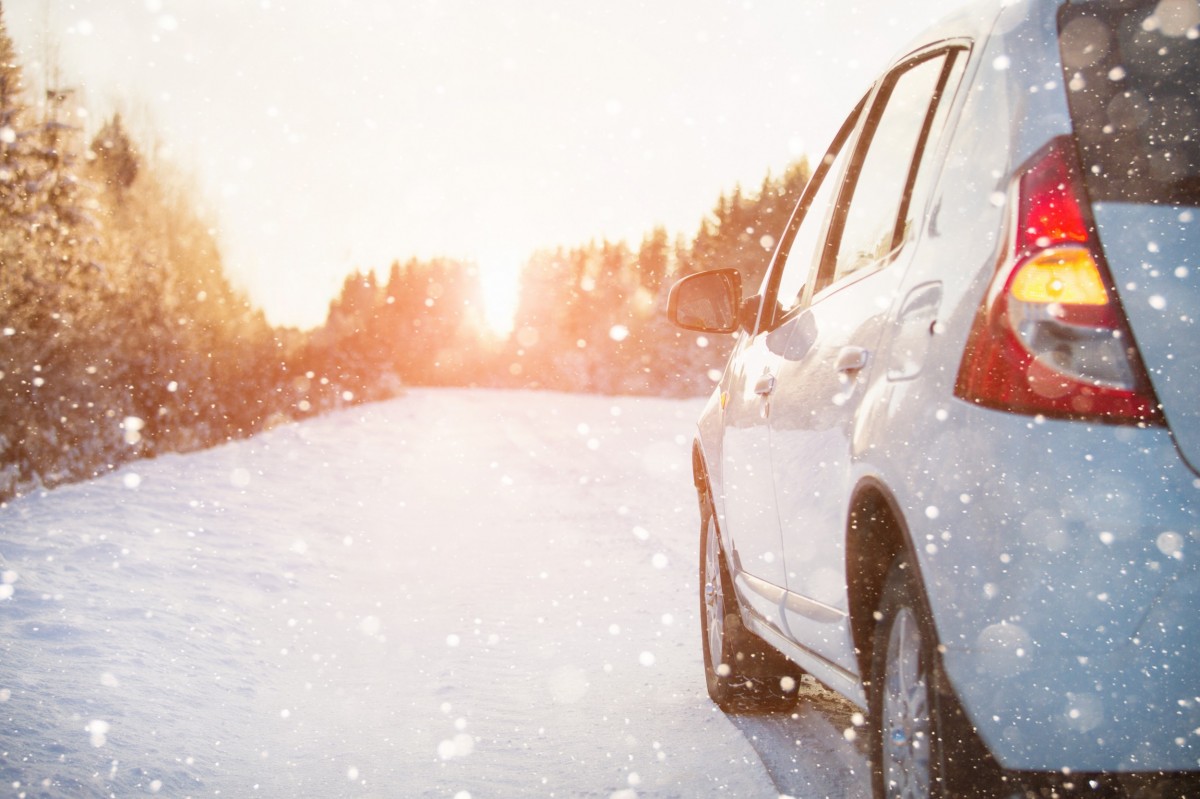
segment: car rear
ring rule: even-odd
[[[907,285],[937,279],[944,298],[925,365],[910,383],[891,390],[888,443],[874,463],[901,499],[938,630],[946,676],[980,737],[1004,768],[1017,772],[1097,775],[1200,771],[1200,450],[1200,289],[1197,206],[1200,168],[1200,5],[1164,0],[1156,3],[1013,3],[1002,8],[992,36],[976,45],[925,234]],[[913,465],[912,442],[921,442],[920,464]]]

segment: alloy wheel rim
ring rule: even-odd
[[[714,672],[718,671],[722,662],[724,643],[724,599],[720,583],[719,544],[717,540],[715,523],[710,518],[706,531],[705,554],[704,597],[708,652],[711,665]]]
[[[930,796],[931,752],[931,725],[927,665],[922,655],[921,634],[917,619],[910,608],[902,608],[897,615],[889,635],[883,692],[882,721],[881,727],[885,785],[887,796],[905,799],[923,799]]]

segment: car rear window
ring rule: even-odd
[[[1185,204],[1196,205],[1200,199],[1200,112],[1196,94],[1200,79],[1200,5],[1194,0],[1161,0],[1152,3],[1094,2],[1066,4],[1059,13],[1059,42],[1073,125],[1092,200]]]

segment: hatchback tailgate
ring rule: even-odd
[[[1196,255],[1200,247],[1200,212],[1190,207],[1131,203],[1097,203],[1093,209],[1108,263],[1144,365],[1181,452],[1194,471],[1200,472],[1200,328],[1200,266]]]

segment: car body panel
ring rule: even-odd
[[[785,338],[782,330],[749,337],[740,348],[736,370],[732,373],[724,393],[722,471],[726,487],[724,510],[727,524],[743,532],[730,550],[734,570],[745,572],[773,584],[782,585],[784,580],[784,560],[772,474],[767,400],[760,392],[759,383],[775,372],[780,358],[778,342]],[[773,622],[778,623],[778,611],[767,611]]]
[[[1181,732],[1197,724],[1195,670],[1172,670],[1180,658],[1164,659],[1159,651],[1148,646],[1130,647],[1101,656],[1086,658],[1067,655],[1043,656],[1029,670],[1007,670],[996,667],[999,660],[992,653],[949,651],[943,661],[957,674],[972,674],[970,681],[961,681],[960,697],[966,704],[988,707],[989,713],[973,719],[989,747],[1025,771],[1122,772],[1197,770],[1195,733]]]
[[[846,512],[850,500],[853,428],[870,374],[876,370],[878,343],[900,271],[889,266],[869,272],[845,286],[835,286],[797,316],[781,363],[777,389],[771,398],[772,463],[782,524],[786,524],[787,590],[797,597],[784,609],[789,632],[824,658],[848,670],[856,667],[855,649],[846,623],[849,611],[844,564]]]
[[[1109,266],[1149,377],[1180,450],[1194,469],[1200,466],[1200,338],[1196,320],[1200,319],[1200,281],[1196,280],[1200,264],[1200,210],[1188,207],[1122,203],[1097,203],[1093,210]]]

